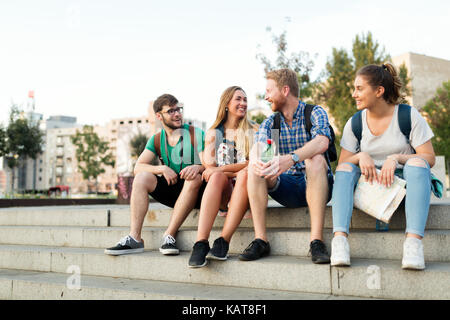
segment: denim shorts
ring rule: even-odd
[[[306,199],[306,177],[304,173],[296,175],[287,174],[283,173],[278,177],[276,185],[273,189],[268,190],[268,194],[276,201],[282,205],[289,208],[295,208],[304,207],[308,206]],[[331,198],[334,180],[332,172],[328,170],[327,178],[328,180],[328,193],[327,202],[329,202]]]

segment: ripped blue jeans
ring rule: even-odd
[[[405,202],[406,222],[406,233],[411,233],[423,237],[429,211],[431,191],[431,175],[429,163],[421,158],[412,158],[407,161],[402,171],[396,169],[396,175],[406,180],[406,198]],[[352,163],[344,163],[351,166],[352,171],[336,170],[332,199],[333,233],[338,232],[344,232],[348,234],[353,210],[353,205],[354,191],[361,174],[360,168]],[[426,167],[408,164],[412,159],[420,159]]]

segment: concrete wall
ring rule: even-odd
[[[398,67],[404,62],[408,70],[413,92],[411,98],[409,99],[414,107],[421,109],[426,103],[430,99],[435,95],[437,88],[441,87],[443,82],[450,80],[450,61],[438,58],[412,53],[406,53],[392,58],[392,62]]]

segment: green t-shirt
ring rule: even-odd
[[[194,141],[196,144],[197,152],[193,152],[189,130],[189,125],[184,124],[181,130],[183,130],[182,136],[175,146],[170,146],[166,141],[166,135],[164,130],[161,131],[161,141],[160,145],[161,155],[165,165],[167,165],[177,173],[178,173],[185,167],[195,164],[202,164],[198,154],[204,150],[205,139],[205,135],[204,131],[194,126],[195,137]],[[148,141],[146,145],[146,149],[151,150],[156,156],[157,154],[154,142],[155,136],[154,134]],[[181,152],[181,139],[183,142],[183,159],[180,158]],[[167,146],[167,153],[166,150],[166,144]]]

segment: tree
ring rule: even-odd
[[[6,136],[7,138],[6,130],[3,126],[3,125],[0,124],[0,157],[6,156],[7,154],[7,141]]]
[[[264,66],[265,73],[272,70],[284,68],[288,68],[291,69],[297,73],[299,83],[300,95],[302,99],[311,98],[313,91],[313,89],[317,82],[311,80],[311,73],[314,67],[314,62],[310,57],[309,53],[302,51],[294,52],[289,55],[287,51],[288,47],[287,40],[287,33],[285,29],[279,36],[272,33],[272,41],[275,46],[277,56],[275,61],[273,62],[262,52],[257,53],[256,57]],[[266,29],[267,33],[272,31],[270,27]],[[262,99],[262,95],[258,95],[258,99]]]
[[[115,161],[112,154],[109,150],[109,143],[101,139],[94,131],[93,126],[85,125],[81,132],[77,130],[75,136],[74,134],[71,138],[72,143],[76,146],[76,156],[78,164],[78,168],[81,172],[84,179],[89,181],[91,178],[95,180],[95,186],[96,192],[98,183],[97,178],[99,175],[105,172],[104,166],[110,166],[114,167]]]
[[[399,76],[401,79],[403,84],[404,84],[401,90],[402,99],[401,103],[407,104],[411,104],[410,103],[407,98],[411,96],[412,94],[412,89],[410,86],[411,78],[409,78],[408,74],[408,70],[405,63],[403,63],[399,68]]]
[[[4,153],[6,157],[8,167],[12,169],[12,180],[11,185],[12,191],[14,191],[15,169],[19,164],[20,161],[29,158],[36,159],[39,154],[42,153],[43,139],[44,134],[39,128],[39,124],[27,117],[27,115],[22,111],[18,105],[12,104],[10,111],[9,123],[7,129],[6,127],[5,136]]]
[[[148,141],[148,137],[140,132],[137,134],[130,140],[131,156],[135,158],[139,157],[139,156],[143,151]]]
[[[261,112],[258,113],[251,116],[251,120],[255,121],[256,123],[260,125],[263,121],[267,118],[266,115]]]
[[[434,97],[428,101],[422,109],[422,113],[427,120],[435,136],[432,140],[432,143],[436,154],[445,156],[447,169],[449,168],[450,160],[450,129],[449,125],[450,121],[450,80],[442,84],[437,90]]]
[[[131,156],[133,160],[133,166],[134,168],[135,163],[140,155],[144,150],[148,141],[148,137],[140,132],[139,132],[130,140]],[[160,164],[159,160],[156,156],[151,163],[153,165],[158,165]]]
[[[342,134],[343,129],[347,121],[356,111],[355,103],[352,97],[353,87],[353,82],[357,71],[362,67],[369,64],[374,64],[379,65],[391,59],[389,54],[385,53],[384,48],[380,48],[378,42],[374,40],[371,31],[366,34],[357,35],[353,41],[351,56],[345,49],[340,49],[332,48],[332,56],[327,60],[324,76],[327,81],[317,88],[316,97],[318,101],[327,106],[329,111],[335,122],[337,139],[339,140]],[[411,91],[409,87],[410,80],[407,75],[408,71],[404,63],[399,69],[399,75],[403,82],[402,94],[410,95]],[[404,99],[403,102],[408,102]]]

